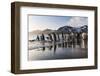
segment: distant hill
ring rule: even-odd
[[[55,30],[50,29],[46,29],[42,31],[42,33],[47,34],[57,31]]]
[[[35,30],[31,32],[28,33],[31,34],[39,34],[43,32],[40,30]]]
[[[28,33],[30,34],[43,34],[41,33],[46,34],[51,33],[57,31],[55,30],[50,29],[46,29],[42,31],[40,30],[35,30],[31,32]]]

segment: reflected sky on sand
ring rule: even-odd
[[[29,46],[30,44],[28,54],[28,59],[29,61],[36,60],[48,60],[63,59],[72,59],[87,58],[88,56],[88,54],[87,47],[82,44],[83,43],[79,44],[73,44],[66,42],[60,42],[62,43],[58,42],[40,42],[42,41],[38,42],[40,41],[34,41],[36,42],[31,42],[30,41]]]

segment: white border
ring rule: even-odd
[[[21,70],[30,69],[35,69],[50,68],[68,67],[83,66],[94,65],[94,11],[82,10],[66,9],[62,9],[48,8],[32,7],[21,7],[20,10],[20,18],[21,16],[20,25],[20,32],[21,30],[20,39],[20,45],[21,43],[20,48],[21,46],[20,51],[20,68]],[[57,60],[51,60],[35,61],[28,61],[27,58],[28,55],[27,54],[28,45],[27,44],[28,37],[27,34],[28,36],[27,30],[28,32],[27,27],[28,29],[27,22],[27,14],[31,14],[46,15],[51,15],[66,16],[84,16],[88,17],[88,58],[86,59],[73,59]]]

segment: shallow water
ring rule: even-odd
[[[82,45],[82,43],[80,44],[71,44],[67,42],[46,42],[37,41],[33,42],[30,42],[29,44],[28,59],[28,60],[32,61],[33,60],[48,60],[63,59],[72,59],[87,58],[88,57],[88,53],[87,48]]]

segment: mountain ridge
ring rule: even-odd
[[[65,33],[78,32],[76,33],[83,32],[87,32],[88,30],[88,26],[86,25],[78,27],[74,27],[66,25],[67,26],[64,26],[60,27],[56,30],[49,29],[47,28],[43,30],[35,30],[31,32],[28,33],[31,34],[43,34],[41,33],[46,34],[56,32],[57,33],[61,33],[61,32]]]

